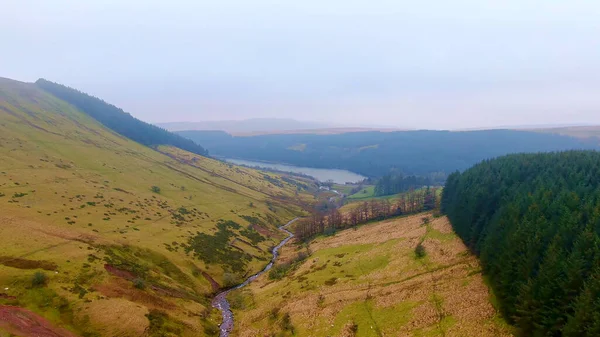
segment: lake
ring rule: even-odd
[[[268,163],[237,159],[223,158],[222,159],[233,164],[272,169],[285,172],[301,173],[313,177],[321,182],[325,182],[331,179],[334,183],[343,184],[347,182],[355,183],[361,181],[367,177],[345,170],[335,169],[327,169],[304,167],[281,164],[273,163]]]

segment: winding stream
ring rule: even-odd
[[[289,235],[272,250],[273,256],[270,263],[261,271],[249,277],[242,283],[234,287],[219,293],[215,297],[212,302],[212,306],[222,312],[222,323],[220,326],[220,337],[228,337],[234,326],[234,318],[229,303],[226,298],[229,292],[242,288],[246,286],[261,275],[270,270],[279,255],[278,250],[295,236],[286,228],[299,218],[295,218],[284,225],[279,227],[279,230],[284,232]]]

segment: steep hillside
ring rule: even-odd
[[[109,128],[118,133],[135,141],[148,146],[171,145],[197,154],[204,155],[208,154],[204,148],[190,140],[153,125],[140,120],[123,111],[123,110],[100,99],[86,94],[74,89],[55,83],[40,78],[35,84],[40,88],[57,97],[62,100],[71,104],[81,111],[87,114]]]
[[[482,160],[511,153],[553,151],[575,149],[599,149],[599,143],[561,135],[509,130],[490,130],[465,132],[431,131],[417,131],[385,132],[359,132],[328,135],[304,134],[264,135],[240,137],[231,136],[225,133],[198,131],[183,131],[178,133],[206,146],[211,154],[234,158],[285,163],[300,166],[324,168],[346,169],[370,177],[380,177],[393,171],[411,175],[427,175],[440,172],[448,174],[456,170],[464,170]]]
[[[600,241],[600,152],[571,151],[562,153],[510,155],[481,163],[461,174],[457,173],[450,176],[443,193],[442,206],[456,231],[471,250],[480,255],[484,271],[489,277],[507,317],[511,319],[525,336],[600,336],[600,330]]]
[[[429,212],[417,215],[378,222],[338,232],[335,236],[319,237],[308,245],[289,245],[284,247],[281,261],[272,271],[247,287],[229,294],[229,298],[236,317],[235,336],[343,336],[347,337],[408,336],[510,336],[511,332],[490,302],[493,298],[483,280],[478,260],[467,251],[444,217],[433,219]]]
[[[158,147],[159,152],[114,133],[73,106],[50,95],[32,84],[0,79],[0,231],[0,305],[17,305],[38,313],[56,325],[86,336],[109,335],[178,335],[201,336],[215,331],[219,316],[210,306],[210,295],[219,287],[236,283],[245,275],[255,272],[264,266],[270,256],[269,249],[282,237],[275,227],[301,213],[301,203],[311,198],[303,195],[310,182],[233,166],[167,146]]]

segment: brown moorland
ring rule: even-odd
[[[446,217],[434,218],[427,213],[383,221],[339,232],[333,236],[316,238],[309,246],[296,244],[284,247],[280,264],[291,260],[300,252],[310,251],[309,257],[279,280],[274,280],[265,275],[245,289],[230,293],[230,299],[236,318],[235,334],[241,336],[284,335],[310,336],[511,336],[511,329],[503,320],[493,305],[494,297],[484,282],[479,263],[454,233]],[[415,249],[420,243],[425,249],[425,257],[415,255]]]

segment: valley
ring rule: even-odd
[[[337,184],[357,183],[367,178],[361,175],[345,170],[316,168],[310,167],[304,167],[274,163],[270,163],[251,161],[246,160],[225,158],[225,161],[238,165],[263,169],[269,169],[284,172],[289,172],[307,175],[316,179],[321,182],[326,182],[331,181]]]
[[[228,295],[236,318],[235,334],[241,336],[275,335],[281,336],[511,336],[511,329],[503,320],[492,304],[493,297],[483,279],[479,263],[453,232],[446,217],[434,218],[430,212],[362,225],[357,229],[343,230],[330,237],[319,237],[308,244],[291,244],[283,247],[279,266],[293,261],[293,267],[283,275],[265,275],[246,287],[232,292]],[[425,253],[421,256],[415,253],[417,245],[423,245]],[[300,253],[302,260],[297,260]]]
[[[348,132],[336,134],[294,133],[235,136],[222,131],[200,131],[196,130],[178,131],[177,134],[206,146],[208,151],[215,156],[261,162],[284,163],[289,165],[325,169],[337,169],[346,170],[366,177],[377,178],[393,172],[409,175],[428,176],[442,176],[439,183],[443,184],[445,176],[457,170],[464,170],[481,161],[512,153],[528,153],[591,149],[600,150],[600,143],[596,137],[581,138],[572,133],[541,132],[528,130],[520,130],[499,129],[497,130],[453,131],[420,130],[383,132],[379,131]]]
[[[600,3],[596,1],[257,1],[189,1],[20,0],[2,2],[0,72],[0,337],[600,337],[600,60]]]
[[[484,161],[460,173],[447,171],[494,153],[481,151],[444,166],[419,154],[434,170],[411,175],[373,164],[363,153],[394,149],[379,144],[354,150],[357,134],[339,138],[351,162],[359,162],[374,178],[330,168],[277,165],[261,170],[235,164],[254,164],[250,161],[226,162],[212,158],[202,145],[139,120],[116,107],[79,91],[43,80],[31,84],[0,78],[0,336],[222,336],[340,336],[351,337],[408,336],[511,336],[543,331],[592,336],[598,331],[594,315],[598,271],[593,268],[598,257],[597,151],[585,151],[512,155]],[[533,140],[530,145],[495,149],[501,152],[521,148],[546,150],[595,145],[563,136],[499,133],[491,141],[511,136],[513,141]],[[312,158],[340,150],[340,144],[316,147],[308,142],[285,149],[306,154],[301,163],[312,164]],[[428,143],[442,134],[388,134],[392,137],[426,137]],[[406,163],[417,155],[413,152],[396,154]],[[538,304],[560,301],[562,308],[555,310]],[[484,134],[470,134],[458,141],[468,143]],[[264,147],[248,142],[259,153]],[[520,258],[527,248],[527,259]]]
[[[238,167],[168,146],[145,147],[111,131],[72,106],[44,92],[32,84],[2,79],[0,83],[0,230],[2,245],[0,256],[0,305],[23,307],[40,314],[57,326],[85,336],[110,335],[170,334],[198,336],[217,330],[218,312],[212,310],[210,303],[216,287],[227,287],[262,269],[271,257],[270,249],[284,237],[276,227],[305,212],[303,204],[313,201],[311,181]],[[117,319],[123,324],[112,324]]]

